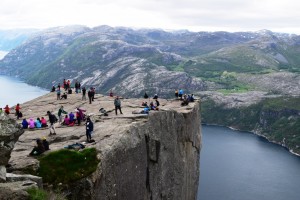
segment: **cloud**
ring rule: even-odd
[[[149,0],[145,1],[139,0],[62,0],[2,0],[0,10],[0,28],[22,28],[26,27],[43,28],[76,24],[86,25],[91,27],[101,25],[141,27],[175,29],[189,29],[198,31],[203,30],[223,30],[228,31],[269,29],[278,31],[282,30],[290,32],[298,32],[298,19],[300,19],[300,3],[296,0],[239,0]]]

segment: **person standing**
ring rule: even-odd
[[[62,114],[68,114],[65,110],[64,112],[64,108],[62,105],[58,111],[59,123],[62,123],[62,118],[63,118]]]
[[[89,104],[93,103],[92,102],[93,95],[92,88],[90,88],[90,90],[88,92]]]
[[[84,86],[82,89],[82,100],[86,100],[86,88]]]
[[[60,92],[60,87],[57,87],[57,92],[56,90],[57,94],[57,100],[60,100],[61,90]]]
[[[15,108],[15,110],[17,118],[18,120],[20,117],[20,111],[21,107],[20,107],[19,103],[18,103]]]
[[[56,135],[56,133],[55,129],[54,124],[56,120],[55,119],[56,117],[49,111],[47,111],[47,116],[48,114],[50,124],[49,129],[50,133],[49,136],[54,135]],[[53,129],[53,134],[52,132]]]
[[[90,118],[90,117],[87,118],[86,127],[86,132],[87,142],[90,142],[91,140],[91,135],[93,131],[93,123]]]
[[[117,111],[119,108],[120,114],[123,114],[121,110],[121,99],[120,101],[119,96],[116,96],[115,101],[114,99],[115,111],[116,116],[117,115]]]

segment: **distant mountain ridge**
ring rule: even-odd
[[[264,30],[257,32],[238,32],[234,33],[222,32],[197,32],[181,31],[167,32],[162,30],[148,29],[135,30],[122,27],[114,28],[107,26],[101,26],[93,28],[82,26],[72,26],[47,29],[36,34],[21,45],[11,51],[0,63],[0,73],[21,77],[30,84],[48,88],[65,78],[80,81],[83,85],[96,87],[100,92],[106,92],[112,89],[122,94],[129,94],[135,96],[141,95],[145,91],[153,93],[160,93],[164,95],[171,93],[177,88],[184,88],[191,92],[219,88],[234,88],[242,82],[238,77],[244,73],[257,74],[274,73],[284,71],[295,73],[300,72],[300,36],[296,35],[277,33]],[[235,84],[228,84],[228,77],[224,78],[224,73],[230,72],[230,78],[234,78]]]
[[[34,33],[38,31],[35,29],[12,29],[10,30],[0,30],[0,51],[9,51],[14,48],[18,46],[24,42],[29,37]]]

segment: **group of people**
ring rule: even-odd
[[[28,122],[25,117],[24,119],[23,119],[21,124],[22,124],[23,129],[29,129],[27,128],[32,129],[37,128],[48,127],[47,122],[47,120],[43,117],[39,118],[39,117],[35,120],[32,118],[30,118]]]
[[[194,94],[184,94],[183,90],[181,88],[178,92],[178,90],[175,90],[175,96],[177,100],[179,97],[182,102],[181,105],[184,106],[188,105],[190,101],[191,102],[194,102],[195,98],[194,99]]]

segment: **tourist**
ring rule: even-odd
[[[69,122],[72,123],[76,120],[74,120],[75,117],[73,113],[74,112],[70,112],[69,117]]]
[[[90,90],[88,92],[89,104],[93,103],[92,102],[93,95],[92,88],[90,88]]]
[[[56,120],[55,118],[57,118],[49,111],[47,111],[47,115],[49,116],[49,120],[50,124],[49,128],[50,134],[49,132],[50,137],[52,135],[56,135],[55,127],[54,124]],[[52,132],[53,130],[53,134]]]
[[[178,89],[175,90],[175,96],[177,100],[178,98]]]
[[[56,89],[54,85],[53,84],[51,91],[51,92],[55,92]]]
[[[69,125],[70,123],[70,118],[68,118],[68,115],[65,115],[64,122],[63,121],[64,125]]]
[[[57,87],[57,92],[56,90],[57,96],[57,100],[60,100],[61,90],[60,92],[60,87]]]
[[[37,118],[35,122],[35,127],[37,128],[41,128],[42,126],[40,118]]]
[[[69,114],[62,108],[64,108],[62,105],[58,111],[59,124],[60,123],[62,123],[62,114]]]
[[[18,120],[21,116],[21,112],[20,111],[21,107],[20,107],[19,103],[18,103],[15,108],[15,114],[17,117]]]
[[[156,107],[157,109],[160,104],[158,100],[159,99],[155,99],[156,105]]]
[[[22,127],[23,129],[27,129],[29,124],[28,123],[26,119],[24,118],[22,122]]]
[[[158,99],[158,95],[156,93],[153,98],[154,99]]]
[[[32,156],[36,156],[41,155],[44,151],[45,153],[45,148],[43,144],[41,139],[39,138],[36,140],[37,146],[34,147],[32,151],[31,151],[29,155]]]
[[[4,112],[8,115],[10,114],[10,109],[8,105],[7,104],[4,108]]]
[[[29,123],[28,121],[29,127],[30,129],[34,129],[35,127],[35,123],[33,119],[34,118],[30,118]]]
[[[84,86],[82,89],[82,100],[86,100],[86,88]]]
[[[147,93],[145,91],[144,98],[147,99],[149,98]]]
[[[42,127],[48,127],[47,122],[47,120],[43,117],[41,117],[41,123]]]
[[[112,90],[110,90],[109,95],[111,97],[113,97],[113,93]]]
[[[62,94],[60,99],[62,100],[63,99],[67,99],[67,94],[65,92],[63,95]]]
[[[77,108],[77,110],[76,117],[78,122],[78,126],[80,126],[82,120],[84,120],[85,116],[84,118],[84,113],[82,113],[87,111],[79,108]]]
[[[45,139],[47,138],[45,137],[42,138],[42,143],[44,147],[45,151],[50,150],[49,146],[49,142]]]
[[[91,135],[93,131],[93,123],[90,118],[91,117],[88,117],[86,123],[86,132],[87,142],[90,142],[91,140]]]
[[[183,90],[181,89],[180,88],[178,96],[180,97],[180,100],[182,100],[183,94]]]
[[[117,115],[117,111],[119,108],[120,114],[123,114],[121,110],[121,102],[118,95],[117,97],[116,95],[115,101],[114,99],[115,111],[116,116]]]

